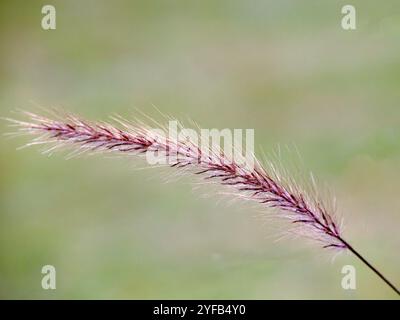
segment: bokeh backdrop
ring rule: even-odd
[[[339,213],[345,218],[345,236],[395,283],[400,285],[400,125],[400,4],[397,0],[377,1],[292,1],[240,0],[166,1],[0,1],[0,116],[13,118],[15,108],[35,110],[36,105],[61,107],[91,119],[105,120],[113,112],[132,118],[138,108],[158,120],[163,120],[152,106],[179,119],[191,118],[205,128],[255,128],[256,149],[268,153],[279,145],[296,145],[302,156],[305,170],[311,170],[336,193]],[[42,156],[37,147],[16,151],[28,138],[9,139],[0,137],[0,297],[9,299],[64,298],[114,298],[131,299],[171,298],[317,299],[397,298],[392,291],[351,255],[341,254],[333,260],[329,253],[299,241],[275,241],[276,221],[261,222],[249,206],[227,206],[225,201],[201,197],[202,189],[193,191],[189,180],[164,183],[164,172],[157,169],[135,170],[128,159],[110,159],[99,156],[66,160],[64,155]],[[356,7],[358,29],[348,32],[341,28],[341,7],[349,2]],[[57,290],[43,290],[41,268],[47,264],[55,265],[57,272]],[[349,263],[357,269],[357,290],[343,290],[341,268]],[[50,3],[56,7],[56,30],[43,31],[41,7]],[[5,121],[0,122],[1,133],[10,131]]]

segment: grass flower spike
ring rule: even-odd
[[[314,240],[324,248],[340,250],[348,250],[354,254],[374,272],[400,296],[399,290],[348,243],[341,234],[341,226],[337,221],[335,215],[318,196],[302,190],[294,183],[279,176],[272,165],[269,170],[254,158],[254,165],[251,169],[232,161],[228,161],[226,154],[212,150],[206,149],[189,139],[169,139],[142,123],[131,123],[119,117],[113,117],[115,124],[90,122],[72,115],[66,115],[61,118],[56,116],[52,119],[31,113],[25,112],[30,120],[24,121],[9,119],[18,128],[18,132],[26,133],[37,137],[27,145],[44,144],[52,145],[45,151],[50,152],[63,147],[72,148],[71,156],[89,152],[108,152],[120,154],[138,155],[153,154],[164,154],[168,157],[174,155],[173,161],[168,163],[172,170],[179,170],[184,173],[193,174],[227,187],[238,197],[259,203],[267,208],[275,208],[277,217],[287,219],[290,223],[290,231],[297,235]]]

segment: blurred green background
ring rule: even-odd
[[[302,155],[306,170],[311,170],[336,193],[340,213],[345,219],[344,235],[395,283],[400,286],[400,196],[400,40],[400,5],[398,1],[350,1],[357,9],[357,31],[345,31],[340,27],[341,9],[348,1],[92,1],[0,1],[0,116],[16,116],[11,111],[17,108],[35,110],[35,105],[63,107],[91,119],[105,120],[112,113],[135,116],[135,107],[162,121],[153,104],[163,112],[181,119],[190,118],[206,128],[255,128],[256,149],[268,153],[278,145],[295,144]],[[84,157],[66,161],[63,154],[44,158],[36,147],[16,151],[28,138],[0,138],[0,298],[66,298],[228,298],[261,299],[278,298],[323,299],[396,298],[392,291],[350,254],[342,254],[333,261],[330,253],[297,241],[274,242],[279,225],[275,222],[261,223],[250,206],[227,206],[217,199],[201,197],[203,190],[191,191],[190,179],[164,184],[164,170],[133,170],[130,160]],[[357,267],[357,291],[341,289],[341,267],[348,263]],[[57,14],[57,30],[44,31],[41,27],[41,7],[46,4],[54,4]],[[57,290],[41,289],[41,267],[47,264],[55,265],[57,272]],[[11,131],[3,120],[0,126],[1,133]]]

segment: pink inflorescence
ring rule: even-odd
[[[326,248],[347,248],[347,243],[341,238],[338,224],[334,220],[333,212],[327,210],[317,196],[311,196],[292,184],[284,182],[275,172],[269,173],[258,161],[252,170],[236,163],[227,161],[223,153],[207,152],[207,156],[204,156],[205,150],[189,141],[162,139],[143,124],[131,124],[119,118],[113,118],[123,129],[107,123],[94,123],[85,121],[75,116],[67,115],[61,120],[55,120],[29,113],[25,113],[31,118],[29,122],[11,120],[21,131],[39,136],[30,144],[54,143],[50,150],[56,149],[63,146],[76,146],[74,153],[79,154],[86,151],[93,152],[107,151],[128,154],[143,154],[147,152],[163,152],[167,155],[172,154],[178,155],[173,162],[169,162],[169,166],[182,169],[192,169],[192,173],[203,176],[207,179],[217,181],[222,185],[229,186],[240,197],[260,203],[270,208],[280,209],[275,216],[287,219],[292,223],[291,233],[318,241]]]

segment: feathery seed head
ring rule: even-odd
[[[64,146],[71,147],[74,151],[69,155],[74,156],[87,152],[108,152],[124,154],[146,155],[147,159],[156,159],[163,155],[168,159],[165,164],[178,170],[194,174],[227,187],[238,197],[256,202],[266,207],[278,209],[275,216],[289,220],[291,224],[290,232],[320,242],[324,248],[342,249],[347,248],[347,243],[342,240],[338,224],[334,220],[334,213],[328,210],[318,196],[311,195],[301,190],[289,179],[285,179],[280,176],[274,166],[270,164],[271,170],[267,170],[252,156],[252,166],[245,166],[237,160],[228,158],[224,152],[210,148],[206,148],[194,139],[178,137],[172,139],[166,136],[164,127],[154,130],[143,123],[131,123],[119,117],[112,118],[117,125],[100,122],[90,122],[69,114],[62,118],[51,119],[28,112],[23,112],[29,117],[30,121],[8,120],[18,127],[18,131],[37,136],[29,145],[42,144],[52,144],[46,152],[51,152]]]

